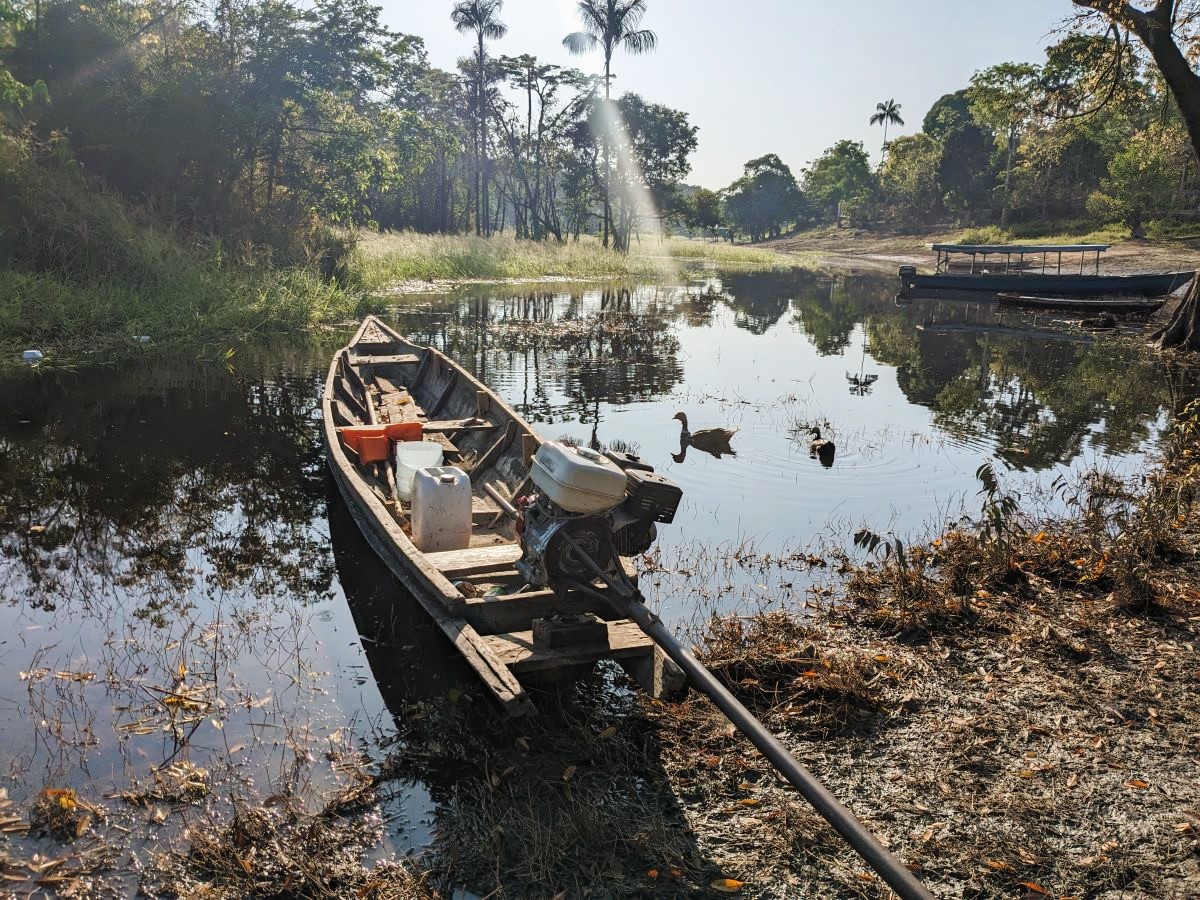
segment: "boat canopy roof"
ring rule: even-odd
[[[961,245],[951,244],[933,244],[932,249],[941,253],[953,254],[955,253],[972,255],[979,254],[1002,254],[1006,255],[1056,253],[1100,253],[1106,251],[1110,245],[1005,245],[965,244]]]

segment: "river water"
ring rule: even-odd
[[[122,803],[120,792],[154,793],[156,770],[179,762],[207,772],[216,815],[235,797],[310,796],[337,780],[338,756],[386,744],[396,711],[461,682],[463,669],[372,558],[331,488],[319,442],[319,395],[328,359],[353,331],[349,325],[300,340],[243,351],[222,364],[147,353],[115,363],[10,370],[0,378],[0,771],[18,808],[45,787],[74,787],[139,838],[126,851],[143,855],[167,833],[155,808]],[[803,581],[728,560],[795,557],[847,546],[860,525],[912,538],[978,510],[977,467],[991,461],[1006,487],[1053,510],[1061,499],[1052,486],[1096,469],[1133,477],[1188,394],[1172,371],[1131,343],[1095,338],[1042,317],[1002,314],[991,304],[945,300],[896,305],[894,280],[827,276],[799,272],[698,277],[679,287],[477,286],[442,295],[406,297],[387,317],[401,331],[454,355],[515,405],[546,437],[633,448],[684,488],[685,501],[674,524],[661,527],[661,570],[646,586],[666,617],[682,624],[695,612],[697,584],[721,580],[704,598],[706,610],[755,600],[759,606],[798,599]],[[438,805],[423,784],[404,784],[387,810],[387,850],[418,848],[431,841]],[[679,410],[695,429],[737,427],[732,458],[680,450]],[[808,430],[815,425],[837,445],[831,467],[810,456]],[[25,839],[25,851],[59,852],[46,840]]]

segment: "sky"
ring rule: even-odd
[[[656,31],[660,43],[655,53],[635,58],[620,52],[614,60],[614,92],[634,91],[651,101],[686,111],[700,131],[689,182],[718,190],[739,177],[746,160],[776,152],[796,173],[839,139],[861,140],[877,161],[882,142],[882,128],[867,124],[877,102],[895,98],[907,125],[889,130],[888,138],[919,131],[924,114],[938,97],[966,86],[974,71],[1005,61],[1042,61],[1045,46],[1055,40],[1054,31],[1072,14],[1071,0],[750,0],[650,0],[643,26]],[[561,43],[563,35],[579,29],[574,0],[505,0],[501,17],[510,31],[491,48],[496,55],[532,53],[544,61],[600,73],[601,56],[571,57]],[[453,70],[459,58],[470,52],[470,37],[456,33],[448,17],[454,0],[381,0],[384,20],[391,28],[423,37],[433,66]]]

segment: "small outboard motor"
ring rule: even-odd
[[[586,554],[605,573],[621,579],[619,557],[639,555],[650,549],[657,537],[656,523],[672,523],[683,491],[634,455],[615,453],[601,454],[587,448],[567,446],[557,442],[545,442],[533,458],[531,479],[537,490],[519,501],[520,515],[517,526],[523,554],[515,567],[530,584],[564,592],[572,581],[590,583],[596,573],[574,548]]]

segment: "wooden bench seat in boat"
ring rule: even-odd
[[[426,559],[451,581],[468,575],[512,568],[522,555],[521,548],[515,543],[500,543],[491,546],[468,548],[468,549],[425,554]]]
[[[348,361],[352,366],[377,365],[418,364],[421,358],[415,354],[394,354],[392,355],[372,355],[348,357]]]
[[[504,664],[516,674],[598,661],[607,658],[619,660],[643,656],[652,651],[654,644],[633,621],[620,620],[606,623],[608,633],[606,641],[589,644],[577,644],[560,648],[535,645],[532,631],[523,631],[483,636],[491,652]]]

